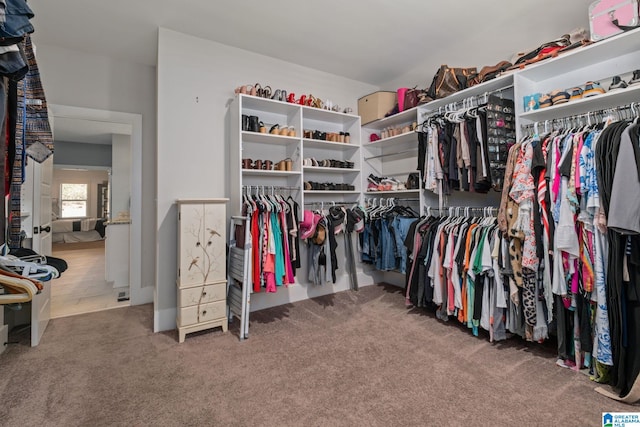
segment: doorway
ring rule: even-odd
[[[92,232],[100,227],[93,222],[104,219],[107,225],[102,231],[103,236],[96,239],[70,236],[61,241],[54,235],[53,256],[64,259],[69,263],[69,270],[53,283],[52,317],[62,317],[86,312],[103,310],[138,303],[143,298],[140,281],[140,256],[141,234],[140,223],[141,203],[141,115],[50,104],[50,113],[56,146],[54,157],[54,184],[53,217],[61,218],[75,215],[73,209],[86,207],[84,214],[83,231]],[[59,193],[61,181],[68,184],[85,183],[87,191],[85,203],[78,204]],[[73,156],[60,159],[67,143]],[[100,146],[99,153],[92,158],[90,152],[95,150],[96,146]],[[110,263],[109,252],[113,255]],[[63,177],[56,180],[55,175]]]

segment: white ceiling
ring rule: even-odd
[[[64,117],[57,117],[53,116],[53,132],[55,141],[99,144],[112,145],[112,134],[122,134],[131,135],[132,131],[131,125],[101,121]]]
[[[588,28],[587,9],[592,0],[468,0],[446,1],[424,0],[327,0],[315,1],[293,0],[236,0],[232,1],[192,0],[30,0],[29,4],[37,15],[33,22],[36,30],[34,37],[38,42],[104,55],[155,66],[157,53],[157,27],[163,27],[379,86],[397,79],[412,70],[429,81],[440,62],[455,66],[482,66],[510,58],[512,54],[558,37],[577,27]]]

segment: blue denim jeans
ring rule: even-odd
[[[394,234],[396,249],[396,256],[399,260],[399,269],[401,273],[406,274],[407,250],[404,244],[404,240],[406,239],[410,226],[417,219],[408,217],[396,216],[392,223]]]
[[[393,270],[397,269],[396,250],[396,243],[393,235],[392,224],[393,219],[385,219],[380,220],[380,236],[381,256],[379,270]]]

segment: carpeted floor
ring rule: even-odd
[[[406,310],[400,290],[389,286],[368,286],[356,293],[348,292],[253,313],[249,340],[240,343],[233,329],[225,335],[218,330],[189,335],[184,344],[178,344],[176,331],[152,334],[152,305],[132,307],[52,320],[38,348],[28,348],[28,337],[21,337],[0,356],[0,425],[91,425],[304,426],[327,425],[401,426],[444,425],[448,426],[525,425],[600,426],[602,411],[640,411],[640,407],[613,402],[593,391],[595,385],[584,375],[556,366],[551,346],[527,344],[518,338],[495,345],[474,336],[453,322],[443,324],[426,311]]]

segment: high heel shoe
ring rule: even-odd
[[[307,105],[307,99],[305,95],[301,95],[301,96],[297,102],[297,104],[302,105]]]
[[[264,98],[271,98],[272,94],[272,90],[270,86],[265,86],[265,89],[264,87],[263,92]]]
[[[280,101],[281,99],[281,91],[280,89],[276,89],[271,99]]]
[[[288,126],[284,125],[286,126],[281,127],[279,131],[279,134],[282,136],[288,136],[289,129]]]
[[[266,127],[264,123],[261,120],[259,123],[259,133],[267,133]]]
[[[279,124],[274,124],[270,129],[269,133],[272,134],[279,134]]]
[[[289,93],[289,94],[286,99],[288,103],[296,103],[295,97],[295,93]]]

